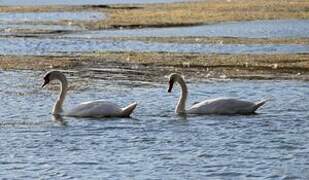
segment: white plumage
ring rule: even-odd
[[[171,92],[174,82],[178,82],[181,87],[182,90],[181,95],[176,107],[175,112],[179,114],[183,113],[188,114],[251,114],[253,113],[267,101],[263,100],[258,102],[252,102],[231,98],[218,98],[206,100],[202,101],[203,102],[195,103],[193,106],[186,110],[185,107],[188,92],[187,87],[184,80],[179,74],[174,73],[170,75],[169,84],[169,88],[168,92]]]
[[[255,110],[263,104],[265,103],[265,101],[261,101],[256,103],[240,100],[231,98],[215,98],[217,99],[213,99],[205,100],[201,102],[194,105],[186,111],[187,113],[198,114],[249,114],[254,113]]]
[[[52,113],[55,115],[60,115],[80,117],[129,117],[137,105],[137,103],[133,103],[124,108],[122,108],[114,103],[102,100],[90,101],[82,103],[70,110],[64,112],[62,108],[63,103],[65,98],[68,86],[67,80],[63,73],[59,71],[52,71],[47,73],[44,77],[44,84],[41,86],[43,87],[53,80],[59,80],[61,84],[61,91],[59,96],[54,106]]]
[[[133,103],[128,106],[124,108],[122,108],[116,104],[107,101],[101,100],[98,100],[94,101],[90,101],[82,103],[67,112],[63,114],[67,116],[86,117],[102,117],[102,116],[106,117],[125,116],[129,116],[132,111],[133,111],[137,104]]]

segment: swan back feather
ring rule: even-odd
[[[212,99],[203,101],[194,105],[189,109],[187,111],[188,113],[201,114],[251,114],[255,112],[259,107],[263,105],[266,101],[261,101],[259,104],[247,101],[230,98],[215,98],[217,99]]]

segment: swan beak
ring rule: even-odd
[[[174,82],[172,80],[171,82],[170,80],[169,85],[168,93],[171,93],[173,86]]]
[[[42,88],[49,83],[47,81],[43,81],[45,82],[41,85]]]

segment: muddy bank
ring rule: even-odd
[[[197,78],[230,78],[253,79],[300,79],[309,80],[309,54],[277,55],[242,55],[212,54],[208,55],[192,54],[170,53],[123,53],[116,52],[112,53],[102,53],[90,54],[79,56],[0,56],[0,66],[1,70],[14,69],[43,70],[58,69],[83,71],[90,77],[94,78],[135,80],[162,81],[162,76],[174,72],[180,72],[188,75],[188,77]]]
[[[20,27],[19,25],[0,25],[0,29],[10,28],[9,32],[0,33],[0,37],[7,38],[47,38],[59,36],[63,38],[72,39],[72,38],[87,39],[92,39],[106,41],[138,41],[148,43],[166,43],[189,44],[226,44],[259,45],[309,45],[309,38],[304,37],[300,38],[299,37],[281,38],[253,38],[231,37],[211,37],[199,36],[177,37],[140,37],[136,36],[128,37],[111,37],[107,36],[105,37],[89,36],[77,33],[72,31],[82,31],[78,27],[72,26],[43,25],[29,25]]]
[[[86,38],[87,39],[94,39],[108,41],[140,41],[150,43],[167,43],[190,44],[196,44],[194,43],[203,44],[246,44],[244,45],[255,44],[263,45],[267,44],[282,45],[284,44],[289,45],[297,44],[302,45],[309,45],[309,38],[250,38],[228,37],[215,37],[191,36],[189,37],[95,37],[91,38],[87,37],[80,37],[80,39]],[[0,34],[1,37],[6,38],[19,38],[46,38],[56,36],[60,36],[64,38],[74,38],[78,34],[72,34],[72,31],[77,30],[75,31],[81,30],[76,27],[72,26],[68,27],[64,26],[32,25],[27,26],[28,29],[18,29],[18,25],[7,25],[2,28],[12,28],[9,32]],[[1,30],[1,24],[0,27]]]
[[[200,2],[173,3],[167,4],[158,4],[124,5],[93,5],[71,6],[56,6],[20,7],[10,7],[0,6],[0,12],[63,12],[92,11],[107,13],[108,18],[93,22],[81,21],[69,21],[73,25],[78,25],[90,29],[121,28],[163,27],[195,25],[200,24],[209,24],[228,21],[240,21],[276,19],[309,19],[308,2],[304,0],[296,1],[274,0],[258,0],[250,1],[244,0],[222,1],[214,1]],[[67,24],[67,21],[60,21],[55,24]]]
[[[100,38],[103,39],[112,40],[121,41],[119,40],[126,41],[140,41],[152,43],[154,42],[163,43],[171,43],[192,44],[196,43],[203,44],[248,44],[246,45],[253,44],[303,44],[301,45],[309,44],[309,38],[249,38],[227,37],[205,37],[198,36],[194,37],[112,37]]]

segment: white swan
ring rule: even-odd
[[[172,73],[169,78],[169,87],[168,92],[171,92],[174,82],[178,82],[180,85],[182,90],[181,95],[176,107],[175,112],[178,114],[252,114],[261,106],[266,102],[266,100],[255,102],[256,103],[236,99],[228,98],[219,98],[207,100],[194,104],[191,108],[187,109],[188,110],[185,109],[187,96],[188,92],[186,84],[184,80],[179,74],[173,73]]]
[[[42,86],[43,87],[49,83],[51,81],[55,80],[59,80],[61,84],[61,91],[57,100],[53,108],[52,113],[55,115],[60,115],[80,117],[129,117],[137,105],[137,103],[133,103],[124,108],[121,108],[117,105],[113,103],[101,100],[85,102],[80,104],[76,107],[66,112],[63,112],[62,106],[65,98],[68,86],[68,83],[66,78],[62,72],[58,71],[52,71],[47,73],[44,77],[44,82]]]

